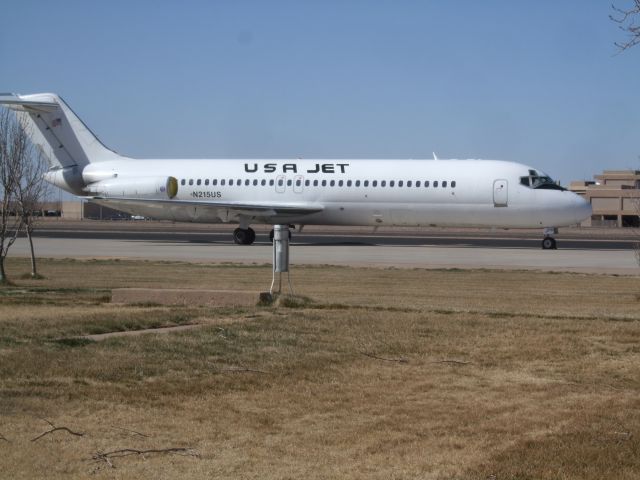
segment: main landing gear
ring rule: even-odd
[[[233,238],[235,243],[243,245],[250,245],[255,242],[256,236],[255,231],[251,228],[245,228],[247,229],[240,228],[236,228],[233,233]]]
[[[553,250],[557,249],[556,239],[552,236],[558,231],[554,228],[544,228],[544,237],[542,241],[542,249],[546,250],[549,249],[553,249]]]

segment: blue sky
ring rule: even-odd
[[[433,151],[441,158],[493,158],[532,164],[564,182],[590,177],[604,169],[640,168],[640,46],[618,55],[613,43],[625,37],[609,19],[611,0],[361,1],[111,1],[107,2],[3,0],[0,34],[0,91],[27,93],[50,91],[59,93],[106,144],[121,153],[138,157],[243,158],[430,158]],[[629,0],[616,0],[623,7]]]

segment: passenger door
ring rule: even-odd
[[[493,195],[494,207],[507,207],[508,203],[508,184],[507,180],[499,179],[494,181],[493,188]]]

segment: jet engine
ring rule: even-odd
[[[178,182],[176,177],[147,177],[125,178],[113,178],[106,180],[97,181],[86,186],[83,190],[91,195],[113,198],[139,198],[154,199],[173,198],[177,195],[178,189]]]

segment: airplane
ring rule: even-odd
[[[82,198],[135,215],[184,222],[219,223],[238,223],[232,237],[236,244],[249,245],[257,239],[251,224],[291,225],[420,226],[520,228],[543,228],[542,249],[556,249],[556,227],[575,225],[591,215],[591,205],[578,195],[562,187],[539,169],[513,162],[492,160],[434,160],[365,159],[135,159],[123,156],[104,146],[63,100],[56,94],[42,93],[33,95],[0,94],[0,104],[15,110],[19,120],[51,165],[44,178],[56,186]]]

